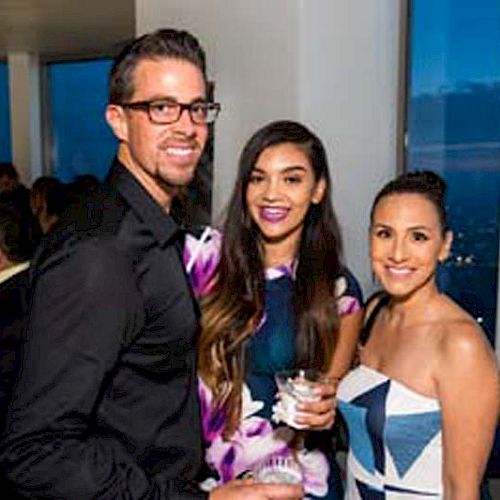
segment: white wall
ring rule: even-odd
[[[298,78],[300,117],[318,131],[328,151],[333,184],[333,203],[342,225],[347,261],[361,282],[366,293],[370,293],[372,286],[371,273],[369,268],[367,235],[369,214],[372,199],[378,190],[396,171],[396,128],[398,104],[398,65],[400,0],[321,0],[317,1],[299,0],[299,15],[301,28],[300,59]]]
[[[186,28],[197,35],[207,51],[209,75],[216,83],[216,98],[223,103],[223,112],[216,126],[214,196],[214,213],[218,213],[227,201],[235,176],[235,168],[240,150],[246,140],[258,127],[271,120],[283,118],[299,119],[312,128],[324,141],[330,157],[334,187],[334,203],[344,230],[347,260],[367,293],[371,290],[371,275],[368,264],[366,231],[369,208],[374,192],[396,172],[396,139],[399,0],[209,0],[136,0],[136,20],[137,34],[168,26]]]
[[[223,108],[216,127],[213,214],[219,214],[226,203],[235,178],[237,160],[244,143],[257,128],[273,119],[297,117],[298,101],[296,81],[297,52],[297,15],[296,0],[212,0],[208,1],[192,0],[136,0],[136,23],[138,35],[162,27],[184,28],[196,35],[206,50],[209,78],[215,80],[215,98],[221,101]]]

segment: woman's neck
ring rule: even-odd
[[[291,263],[296,256],[296,246],[294,243],[293,245],[280,243],[276,244],[264,242],[265,260],[265,267],[269,268]]]
[[[420,320],[428,316],[434,305],[434,301],[441,295],[434,281],[432,281],[422,288],[405,297],[398,297],[392,296],[390,302],[388,310],[390,317],[404,319],[405,322],[412,322],[415,320],[421,321]]]

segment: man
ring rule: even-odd
[[[6,412],[12,389],[13,381],[17,372],[18,357],[28,300],[29,280],[29,262],[32,256],[35,245],[33,238],[33,229],[30,224],[31,220],[26,218],[12,205],[2,204],[0,206],[0,433],[4,430]]]
[[[85,207],[66,213],[39,252],[33,275],[34,287],[21,375],[16,386],[0,457],[6,476],[24,496],[76,499],[102,498],[107,499],[190,499],[207,498],[195,481],[202,461],[196,368],[196,341],[199,317],[184,272],[180,252],[182,237],[168,213],[177,190],[191,181],[207,138],[207,124],[215,119],[220,106],[206,101],[205,56],[196,39],[184,31],[163,30],[134,40],[115,60],[110,77],[110,101],[105,115],[120,143],[117,158],[108,176],[112,190],[98,189],[90,196]],[[245,480],[221,487],[210,494],[210,500],[237,499],[295,498],[301,495],[301,488],[284,485],[249,485]]]

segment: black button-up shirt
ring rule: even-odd
[[[124,167],[116,162],[110,174],[110,186],[99,190],[82,206],[74,207],[63,219],[59,228],[41,245],[33,267],[33,292],[26,342],[22,355],[22,369],[8,416],[7,428],[0,451],[3,472],[23,495],[71,499],[110,498],[147,498],[188,499],[207,498],[192,484],[202,462],[202,453],[196,373],[196,338],[198,331],[198,313],[187,282],[180,253],[181,235],[173,221]]]

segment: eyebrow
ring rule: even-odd
[[[408,231],[413,231],[417,230],[432,231],[432,228],[429,227],[424,225],[418,225],[416,226],[412,226],[405,229]],[[374,223],[372,227],[377,228],[384,228],[391,229],[394,227],[389,224],[383,223]]]
[[[207,101],[206,97],[196,97],[190,101],[188,102],[184,102],[180,101],[175,97],[171,96],[159,95],[154,95],[146,99],[142,99],[141,101],[146,102],[160,102],[164,101],[168,102],[184,104],[192,104],[202,102],[207,102]]]
[[[300,165],[294,165],[292,166],[288,166],[284,168],[280,171],[280,173],[284,173],[301,172],[306,172],[306,168]],[[263,168],[257,165],[251,170],[253,171],[257,171],[262,173],[266,173],[265,172]]]

